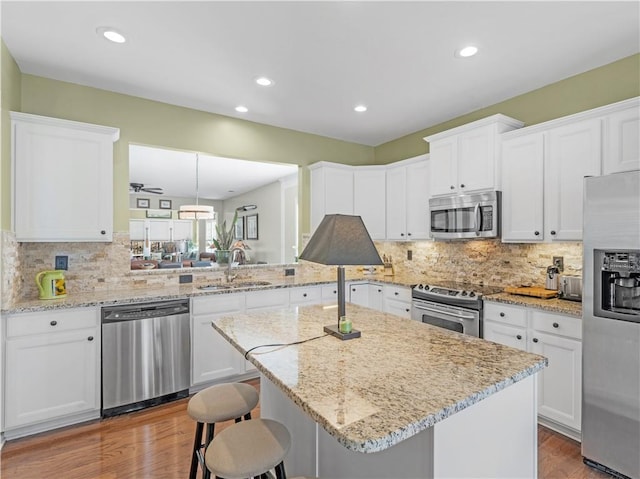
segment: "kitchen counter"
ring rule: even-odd
[[[337,323],[336,308],[312,306],[229,316],[213,320],[213,327],[238,350],[244,354],[256,346],[267,344],[285,344],[317,338],[294,346],[259,348],[250,352],[249,359],[272,385],[347,450],[359,453],[374,453],[411,442],[411,438],[441,423],[454,424],[448,419],[465,410],[480,411],[479,404],[542,370],[547,364],[546,358],[472,337],[462,335],[348,303],[347,312],[356,328],[362,331],[362,338],[346,341],[323,335],[322,325]],[[270,406],[263,395],[262,410],[274,415],[278,406]],[[532,390],[530,399],[531,411],[535,410],[535,395]],[[535,430],[534,413],[527,419]],[[272,397],[274,392],[265,385],[265,391]],[[510,413],[500,408],[505,416]]]
[[[579,318],[582,318],[582,303],[558,298],[548,299],[544,299],[508,293],[500,293],[487,296],[483,300],[494,302],[503,303],[535,308]]]

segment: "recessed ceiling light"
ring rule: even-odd
[[[126,38],[119,32],[115,29],[110,27],[100,27],[96,29],[97,33],[107,39],[115,43],[122,43],[126,42]]]
[[[258,85],[263,86],[271,86],[275,83],[272,80],[266,77],[257,77],[255,81]]]
[[[235,109],[237,112],[244,113],[248,112],[248,108],[244,106],[240,105],[235,108]]]
[[[457,50],[455,56],[465,58],[473,56],[478,52],[478,48],[474,46],[470,45]]]
[[[357,112],[365,112],[367,111],[367,107],[364,105],[358,105],[353,109]]]

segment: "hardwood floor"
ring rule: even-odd
[[[19,439],[6,443],[0,455],[0,478],[5,479],[106,479],[187,478],[195,424],[186,413],[187,398],[164,405],[125,415]],[[539,479],[590,479],[611,477],[585,466],[582,462],[579,443],[539,425]],[[259,389],[259,384],[256,380],[248,382]],[[259,417],[259,407],[252,412],[255,417]],[[234,422],[229,421],[219,427],[227,427]]]

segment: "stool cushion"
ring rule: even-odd
[[[190,417],[196,421],[207,424],[212,423],[221,422],[241,417],[250,412],[258,403],[259,399],[259,395],[256,388],[248,384],[242,383],[227,383],[209,387],[197,393],[189,400],[187,410]]]
[[[239,422],[225,429],[215,437],[207,449],[205,456],[206,467],[215,475],[227,479],[239,479],[257,476],[270,470],[283,461],[290,447],[291,438],[287,428],[282,424],[276,421],[268,419],[251,419],[253,420]]]

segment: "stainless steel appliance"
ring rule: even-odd
[[[584,179],[584,196],[583,279],[583,370],[582,453],[585,463],[621,477],[640,478],[640,368],[640,171]]]
[[[581,302],[582,300],[582,277],[573,275],[561,275],[559,283],[559,297],[562,299]]]
[[[190,381],[190,317],[188,300],[172,300],[167,301],[116,306],[102,308],[102,416],[107,417],[188,396]]]
[[[482,193],[431,198],[429,204],[431,231],[431,236],[435,239],[450,240],[454,239],[493,238],[498,237],[500,233],[500,209],[501,191],[490,191]]]
[[[439,282],[437,286],[425,284],[418,284],[412,288],[412,304],[411,317],[415,320],[461,333],[477,337],[482,337],[482,299],[483,295],[501,292],[500,288],[451,282]]]

